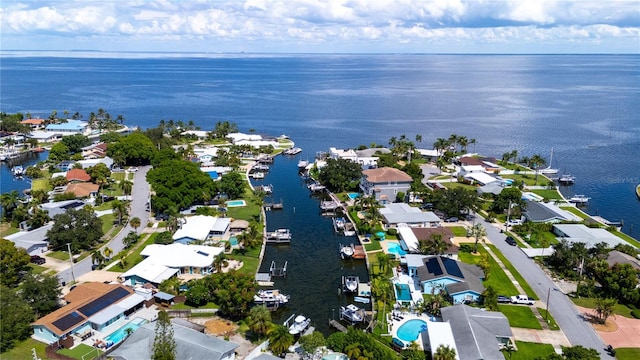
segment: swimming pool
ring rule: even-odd
[[[394,242],[391,242],[387,244],[387,246],[389,253],[395,254],[397,257],[406,255],[408,253],[404,250],[403,250],[399,244]]]
[[[324,355],[322,358],[322,360],[347,360],[349,359],[347,355],[340,353],[329,353],[331,354]]]
[[[230,245],[232,246],[236,246],[238,245],[238,241],[236,237],[230,237],[229,240]]]
[[[408,284],[404,284],[396,283],[394,287],[396,294],[396,299],[400,301],[412,301],[410,288]]]
[[[237,207],[246,206],[246,204],[245,200],[228,200],[230,201],[226,201],[225,203],[227,207]]]
[[[354,200],[360,196],[360,194],[358,193],[347,193],[347,196],[352,200]]]
[[[419,333],[427,330],[427,323],[423,320],[417,319],[409,320],[400,326],[397,331],[397,337],[402,340],[408,342],[412,342],[417,340]]]
[[[135,318],[135,319],[124,325],[106,337],[105,338],[106,343],[113,342],[113,344],[116,344],[123,340],[127,335],[126,329],[130,328],[134,331],[136,330],[146,322],[146,320],[141,318]]]

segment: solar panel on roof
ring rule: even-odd
[[[82,322],[85,319],[75,311],[53,322],[53,325],[65,333],[69,329]]]
[[[126,289],[121,287],[117,287],[108,293],[84,306],[78,309],[81,313],[87,317],[89,317],[127,296],[130,294]]]
[[[70,208],[75,208],[84,205],[84,203],[76,201],[75,201],[68,204],[61,206],[61,208],[66,210]]]
[[[437,258],[435,257],[434,257],[429,259],[426,263],[427,270],[435,276],[438,276],[443,274],[443,272],[441,268]]]
[[[458,265],[457,261],[447,258],[442,258],[442,261],[445,268],[448,274],[461,278],[465,278],[464,277],[460,268]]]

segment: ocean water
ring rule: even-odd
[[[270,135],[288,134],[305,150],[298,157],[313,158],[316,151],[325,151],[331,146],[345,148],[374,143],[386,145],[391,137],[404,135],[413,140],[417,134],[423,136],[418,146],[430,149],[435,139],[454,133],[476,139],[470,150],[500,158],[502,153],[515,149],[522,155],[539,154],[547,158],[554,148],[554,166],[577,177],[575,186],[561,190],[567,195],[584,194],[592,198],[587,211],[614,221],[624,220],[624,231],[640,238],[640,203],[634,195],[634,186],[640,182],[640,83],[640,56],[632,55],[265,55],[239,56],[205,55],[198,57],[136,57],[126,53],[125,58],[66,57],[20,57],[3,53],[0,69],[0,111],[29,113],[46,118],[53,110],[79,112],[87,118],[90,112],[102,108],[114,116],[122,113],[127,124],[148,127],[156,126],[161,119],[193,121],[205,130],[212,130],[218,120],[237,123],[241,131],[255,130]],[[10,189],[13,182],[6,181],[3,171],[2,191]]]

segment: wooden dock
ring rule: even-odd
[[[363,245],[355,245],[354,247],[355,249],[354,254],[352,257],[352,258],[357,259],[366,259],[366,253]]]
[[[329,325],[344,333],[346,333],[348,329],[336,320],[329,320]]]

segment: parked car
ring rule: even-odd
[[[420,205],[420,209],[425,209],[429,210],[433,209],[433,204],[431,203],[427,203]]]
[[[138,170],[138,168],[136,167],[131,167],[127,170],[129,170],[129,172],[137,172]]]
[[[500,303],[510,303],[511,301],[510,297],[502,295],[498,295],[497,298],[497,302]]]
[[[522,294],[520,295],[511,296],[511,300],[510,298],[512,304],[520,304],[533,305],[536,301],[532,298]]]
[[[445,222],[457,222],[460,220],[456,217],[450,217],[446,219]]]
[[[506,236],[505,242],[512,246],[517,246],[517,242],[516,241],[513,237],[509,236],[507,238]]]
[[[42,265],[46,263],[46,259],[40,256],[36,255],[32,255],[30,258],[30,262],[38,265]]]
[[[99,269],[100,265],[96,264],[93,264],[91,268],[92,271],[98,269]]]
[[[508,226],[522,225],[522,220],[520,219],[510,219],[507,223]]]

